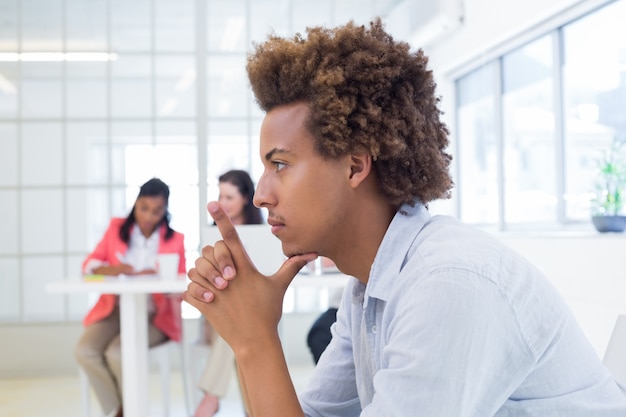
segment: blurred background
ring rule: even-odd
[[[62,279],[79,279],[80,263],[101,236],[111,216],[126,216],[141,183],[155,175],[171,186],[170,208],[173,227],[185,233],[189,267],[198,254],[201,228],[209,224],[205,203],[217,197],[217,176],[230,168],[247,169],[256,181],[261,173],[257,134],[263,115],[254,103],[245,73],[246,54],[271,31],[285,36],[304,31],[307,26],[344,24],[349,18],[366,25],[374,16],[382,16],[391,34],[427,52],[438,86],[443,116],[450,129],[455,183],[452,199],[431,205],[433,213],[452,214],[467,222],[494,232],[557,233],[592,233],[590,210],[597,156],[613,141],[625,139],[626,123],[626,0],[403,0],[0,0],[0,351],[0,377],[76,372],[71,350],[90,300],[82,295],[51,295],[45,291],[46,283]],[[286,313],[316,313],[327,306],[325,288],[298,294],[291,290],[286,300]],[[300,332],[296,334],[303,352],[292,354],[308,358]],[[22,348],[46,345],[45,353]],[[199,317],[188,308],[186,318]]]

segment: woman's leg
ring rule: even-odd
[[[207,364],[198,385],[206,394],[202,399],[196,410],[195,417],[210,417],[217,412],[219,405],[219,398],[225,396],[228,391],[230,379],[233,372],[234,354],[229,345],[220,336],[215,334]]]
[[[114,375],[111,371],[105,358],[105,351],[113,339],[119,336],[120,329],[119,320],[119,311],[116,309],[110,316],[103,320],[92,324],[86,327],[84,332],[78,342],[75,349],[75,356],[78,363],[85,372],[106,416],[121,407],[121,398]]]
[[[119,332],[110,342],[105,352],[105,355],[108,366],[114,376],[117,383],[120,399],[122,399],[122,373],[121,350],[121,341]],[[148,343],[149,347],[153,347],[163,343],[168,340],[167,336],[155,326],[152,323],[152,316],[150,316],[148,326]]]
[[[203,391],[208,392],[218,397],[222,397],[227,394],[231,375],[233,372],[234,354],[225,340],[217,336],[212,344],[209,358],[203,374],[198,385]]]

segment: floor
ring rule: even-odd
[[[0,379],[0,417],[39,417],[46,416],[83,417],[80,393],[78,376],[70,376],[9,379]],[[236,385],[236,378],[231,378],[231,384],[228,394],[220,403],[220,409],[215,417],[244,417],[244,412],[241,404],[239,391]],[[189,417],[186,411],[183,386],[181,377],[176,371],[172,376],[170,407],[169,417]],[[158,374],[154,373],[150,378],[151,417],[158,417],[165,416],[162,403],[159,399],[161,395]],[[312,366],[304,366],[291,368],[292,378],[297,391],[305,386],[312,370]],[[102,417],[96,400],[92,397],[92,417]]]

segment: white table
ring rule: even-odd
[[[106,277],[101,280],[67,280],[49,283],[46,287],[47,291],[57,293],[96,293],[119,294],[121,323],[121,345],[123,376],[122,386],[124,402],[124,414],[133,417],[148,417],[149,412],[148,395],[148,359],[147,294],[158,293],[182,293],[187,289],[188,281],[185,274],[179,274],[178,279],[174,280],[162,280],[158,276]]]

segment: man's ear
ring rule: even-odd
[[[352,186],[356,188],[360,184],[368,177],[371,172],[372,168],[372,156],[367,153],[361,153],[359,154],[355,154],[349,155],[350,161],[350,170],[349,181],[351,182]]]

